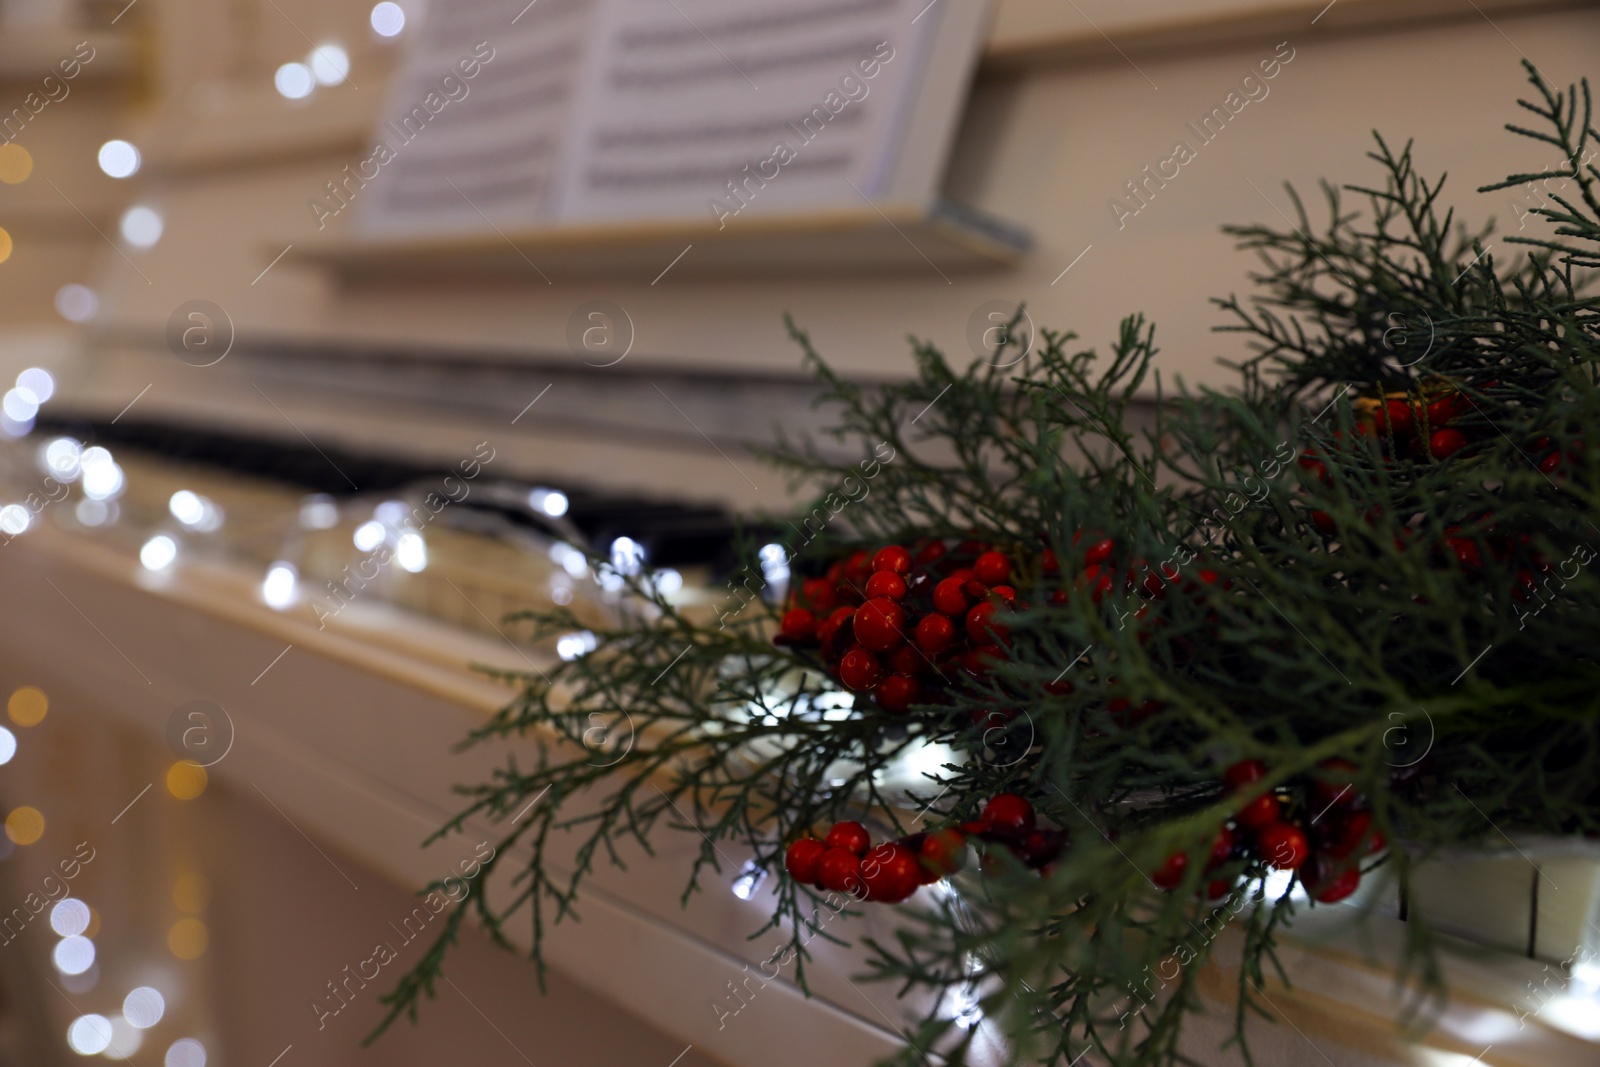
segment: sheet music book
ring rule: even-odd
[[[753,216],[865,207],[870,202],[933,204],[988,21],[988,0],[788,0],[755,6],[744,0],[536,0],[512,20],[504,0],[435,0],[389,91],[355,214],[363,236],[441,236],[567,225],[700,219],[723,228]]]

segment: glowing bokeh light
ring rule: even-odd
[[[4,826],[6,835],[13,843],[23,846],[30,845],[38,841],[45,831],[45,821],[43,815],[35,808],[24,805],[14,809],[7,815]]]
[[[373,6],[370,16],[370,25],[377,35],[384,38],[392,38],[401,33],[405,25],[406,19],[404,11],[398,4],[385,0]]]
[[[172,565],[177,556],[177,543],[170,537],[163,534],[150,538],[140,549],[140,561],[145,568],[154,572],[163,571]]]
[[[299,62],[290,62],[280,66],[274,74],[274,84],[279,94],[288,99],[298,100],[309,96],[316,86],[316,79],[309,67]]]
[[[96,1055],[104,1051],[109,1047],[112,1037],[112,1024],[106,1017],[96,1014],[89,1014],[78,1017],[70,1024],[67,1034],[68,1045],[76,1053],[86,1056]]]
[[[100,169],[107,175],[115,179],[123,179],[131,176],[139,170],[142,159],[137,148],[127,140],[114,139],[104,143],[99,150],[97,158]]]
[[[50,925],[58,936],[65,937],[81,935],[90,927],[91,911],[87,904],[79,899],[68,897],[56,903],[50,912]]]
[[[58,942],[52,953],[52,961],[56,969],[65,975],[78,975],[88,970],[95,962],[95,945],[90,939],[81,935],[72,935],[64,938]]]
[[[165,999],[159,991],[149,986],[142,986],[134,989],[128,993],[123,1002],[123,1015],[132,1026],[143,1030],[155,1026],[165,1014]]]
[[[38,724],[48,714],[49,701],[45,693],[36,686],[23,686],[14,691],[8,700],[7,709],[11,720],[21,726],[30,727]]]
[[[205,768],[193,760],[178,760],[169,767],[166,777],[166,786],[170,794],[179,800],[190,800],[199,797],[205,790],[208,780]]]

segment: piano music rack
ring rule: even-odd
[[[324,267],[345,281],[450,276],[511,278],[524,277],[537,283],[560,278],[601,276],[652,283],[651,279],[848,274],[966,273],[1015,267],[1033,247],[1032,237],[1025,229],[963,205],[942,201],[932,206],[864,204],[859,210],[732,219],[720,228],[709,221],[568,225],[535,230],[439,237],[361,238],[345,233],[319,243],[296,244],[289,257]]]

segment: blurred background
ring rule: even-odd
[[[459,803],[450,788],[503,758],[450,747],[505,699],[470,663],[525,670],[584,650],[582,630],[539,648],[505,632],[506,612],[557,603],[600,618],[624,574],[648,559],[668,594],[703,607],[733,568],[734,514],[777,514],[799,493],[747,446],[823,425],[783,317],[789,314],[842,374],[868,384],[910,374],[910,335],[963,360],[986,357],[999,329],[1068,330],[1103,348],[1123,316],[1142,311],[1156,322],[1163,384],[1222,384],[1240,351],[1208,299],[1246,289],[1252,264],[1218,228],[1227,223],[1299,224],[1288,181],[1322,219],[1317,181],[1371,181],[1370,131],[1405,142],[1467,217],[1514,231],[1539,190],[1476,194],[1475,187],[1544,164],[1506,132],[1529,60],[1557,85],[1600,72],[1600,9],[1577,0],[924,0],[734,5],[722,0],[384,0],[0,0],[0,695],[8,699],[0,747],[0,1063],[45,1065],[98,1056],[168,1067],[439,1063],[799,1063],[815,1047],[860,1064],[895,1047],[894,1012],[823,966],[816,1001],[776,982],[730,1027],[711,1006],[750,959],[765,888],[733,871],[685,911],[677,901],[693,840],[629,871],[604,873],[583,922],[556,937],[547,996],[530,965],[469,935],[424,1021],[363,1048],[387,991],[432,938],[412,891],[459,868],[488,834],[420,843]],[[1298,1020],[1347,1063],[1465,1063],[1483,1040],[1446,1033],[1430,1059],[1328,1008]],[[794,163],[746,149],[790,140]],[[370,978],[377,943],[398,957]]]

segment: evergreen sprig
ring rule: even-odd
[[[844,551],[927,538],[989,540],[1012,555],[1019,602],[1005,661],[904,717],[841,695],[814,652],[772,644],[776,612],[754,558],[714,621],[659,596],[647,573],[631,579],[634,608],[596,636],[596,649],[543,675],[503,674],[521,694],[467,743],[517,742],[536,754],[465,790],[471,803],[435,837],[484,820],[509,823],[495,861],[517,866],[509,898],[490,900],[479,877],[433,950],[385,1001],[414,1018],[467,914],[508,945],[512,921],[530,921],[535,961],[547,926],[572,914],[598,861],[623,865],[627,846],[648,851],[663,822],[701,836],[685,899],[737,854],[779,872],[786,842],[832,820],[863,817],[896,834],[913,818],[968,820],[997,792],[1021,792],[1070,842],[1046,878],[999,853],[987,870],[900,912],[894,938],[871,942],[871,976],[892,985],[917,1016],[900,1062],[963,1062],[976,1037],[962,1006],[1001,1026],[1014,1062],[1073,1063],[1088,1047],[1119,1067],[1197,1062],[1184,1034],[1208,965],[1235,976],[1235,1038],[1243,1048],[1251,1015],[1272,1018],[1277,938],[1307,904],[1292,880],[1245,854],[1206,872],[1214,835],[1242,801],[1219,782],[1222,767],[1252,757],[1270,768],[1252,794],[1315,780],[1326,760],[1343,758],[1390,849],[1368,861],[1367,877],[1409,889],[1413,868],[1441,848],[1479,846],[1500,833],[1600,833],[1600,618],[1595,567],[1600,302],[1584,291],[1584,271],[1600,262],[1600,202],[1588,88],[1555,94],[1530,66],[1545,131],[1508,127],[1563,153],[1563,169],[1516,175],[1490,190],[1561,174],[1568,186],[1532,212],[1552,235],[1508,238],[1531,247],[1524,261],[1499,270],[1485,229],[1460,227],[1411,154],[1376,140],[1377,185],[1323,188],[1329,221],[1318,229],[1296,196],[1296,225],[1229,230],[1261,259],[1254,297],[1217,302],[1255,349],[1232,392],[1164,390],[1153,372],[1154,330],[1137,315],[1124,322],[1106,360],[1047,330],[1032,352],[1002,348],[964,369],[915,341],[916,377],[873,391],[840,378],[790,325],[858,463],[843,464],[808,442],[780,442],[768,456],[819,495],[795,520],[790,566],[812,575]],[[1407,1016],[1423,1023],[1444,990],[1423,899],[1411,896],[1406,950]],[[816,893],[779,876],[768,929],[787,937],[804,988],[808,940],[819,930]],[[1097,600],[1072,585],[1090,540],[1112,537],[1129,574]],[[950,746],[951,759],[916,788],[889,785],[897,758],[928,745]],[[568,611],[522,615],[533,641],[583,629]],[[1148,875],[1179,851],[1190,861],[1177,889],[1159,892]],[[1141,431],[1134,403],[1155,389],[1156,424]],[[838,494],[872,462],[869,493]],[[1022,712],[999,730],[983,714],[998,706]],[[1417,415],[1409,437],[1395,423],[1391,402]],[[1200,891],[1218,877],[1232,887],[1219,903]],[[1065,583],[1038,563],[1044,548],[1055,552]],[[1446,421],[1466,444],[1434,445]]]

